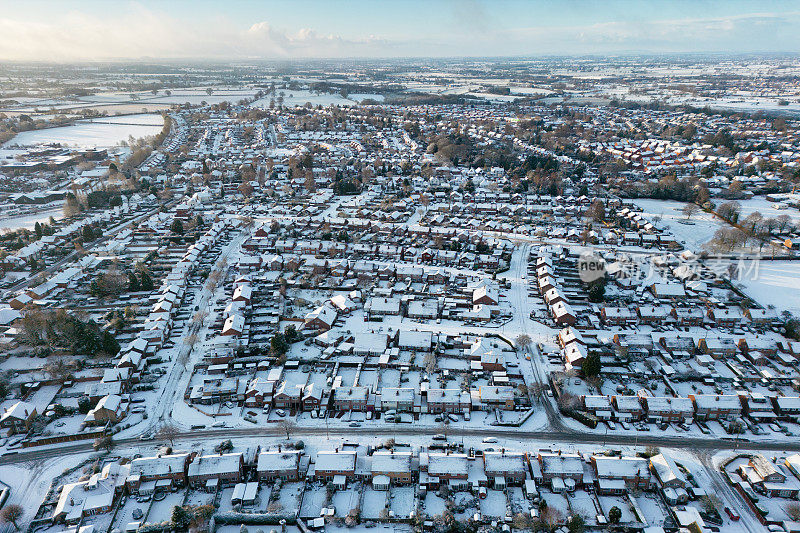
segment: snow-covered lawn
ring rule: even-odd
[[[604,514],[607,518],[611,508],[618,507],[622,514],[620,521],[620,523],[628,523],[636,520],[627,498],[615,496],[597,496]]]
[[[409,516],[414,511],[415,505],[415,499],[414,488],[411,486],[399,486],[390,488],[390,500],[389,504],[391,509],[396,517],[404,518]]]
[[[341,517],[346,517],[350,510],[357,508],[359,504],[359,488],[356,486],[351,486],[344,490],[336,491],[333,497],[333,504],[336,510],[336,516]]]
[[[657,496],[652,494],[643,494],[635,498],[636,502],[650,526],[661,526],[664,524],[666,517],[665,510],[659,501]]]
[[[480,500],[481,516],[495,518],[504,517],[506,514],[506,497],[503,491],[489,489],[486,498]]]
[[[173,508],[183,504],[184,492],[180,491],[181,492],[168,493],[163,500],[152,500],[150,509],[147,515],[146,523],[155,523],[170,520]],[[230,503],[230,497],[228,497],[228,503]]]
[[[367,487],[364,492],[361,508],[362,510],[362,517],[368,519],[376,519],[380,518],[382,511],[386,508],[388,491],[378,491]]]
[[[578,515],[584,518],[587,522],[594,523],[596,519],[597,511],[594,502],[593,494],[583,491],[577,491],[569,496],[570,504],[573,512]]]
[[[424,502],[424,511],[426,516],[433,517],[441,514],[446,508],[445,501],[434,492],[428,492],[425,497]]]
[[[324,504],[326,496],[326,488],[324,484],[314,484],[308,486],[304,494],[302,504],[300,511],[300,516],[304,518],[314,518],[320,516],[320,512]]]

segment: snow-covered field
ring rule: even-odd
[[[63,208],[58,206],[29,214],[7,217],[0,215],[0,231],[7,229],[12,230],[23,228],[31,229],[35,226],[36,222],[48,222],[51,216],[56,219],[63,218]]]
[[[693,251],[698,251],[713,238],[714,234],[721,226],[721,221],[712,215],[699,210],[688,220],[686,216],[682,211],[686,203],[674,201],[649,199],[638,199],[633,202],[643,209],[644,216],[656,226],[668,230],[681,243]],[[660,221],[655,220],[660,217]]]
[[[763,197],[756,197],[746,200],[739,200],[738,202],[741,206],[741,216],[744,217],[754,212],[760,212],[766,218],[776,218],[782,215],[788,215],[796,225],[800,220],[800,211],[792,207],[785,209],[776,209],[778,203],[770,201]]]
[[[788,311],[796,315],[800,316],[800,272],[800,261],[759,261],[757,270],[753,276],[747,276],[740,282],[747,294],[764,306],[773,306],[779,312]]]
[[[160,115],[148,115],[130,115],[122,117],[109,117],[94,121],[81,121],[73,125],[32,131],[22,132],[6,143],[6,146],[19,145],[32,145],[50,143],[59,143],[69,146],[76,146],[82,148],[107,147],[115,146],[121,141],[126,140],[131,136],[138,138],[155,135],[160,132],[163,125],[163,120]]]
[[[324,106],[333,105],[338,105],[349,106],[368,98],[383,101],[383,96],[375,94],[353,94],[346,98],[337,93],[317,93],[306,90],[278,90],[276,95],[270,95],[263,98],[254,103],[255,106],[268,107],[271,100],[275,99],[277,104],[278,95],[283,94],[283,106],[293,107],[297,105],[302,106],[309,102],[314,106],[320,105]]]

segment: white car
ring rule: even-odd
[[[497,443],[498,441],[496,437],[486,437],[481,441],[484,443]]]

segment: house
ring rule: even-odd
[[[688,486],[688,482],[683,472],[670,457],[663,454],[658,454],[650,458],[650,468],[655,476],[659,486],[663,489],[669,488],[674,489],[683,489]]]
[[[129,464],[129,471],[125,481],[126,490],[130,493],[139,493],[148,494],[154,492],[157,482],[169,489],[175,486],[180,486],[186,484],[186,473],[193,454],[181,453],[180,454],[162,455],[154,457],[145,457],[133,459]]]
[[[748,464],[739,466],[739,474],[758,491],[771,497],[775,497],[796,499],[800,493],[800,479],[790,474],[790,470],[785,464],[775,463],[764,456],[759,454],[752,454],[749,459]]]
[[[498,305],[499,299],[497,289],[487,284],[483,284],[473,291],[472,300],[473,305],[483,304],[484,305]]]
[[[245,320],[243,316],[239,314],[233,314],[226,319],[223,325],[221,335],[226,336],[233,336],[240,337],[244,331]]]
[[[272,404],[272,400],[275,387],[275,382],[261,377],[257,377],[250,381],[245,392],[245,406],[252,407],[263,407]]]
[[[312,329],[323,332],[331,329],[338,315],[336,310],[332,307],[323,304],[307,314],[304,318],[304,328]]]
[[[739,396],[734,394],[727,395],[713,394],[691,394],[688,396],[694,406],[696,419],[704,421],[707,420],[717,420],[722,419],[729,420],[739,416],[742,412],[742,406]]]
[[[426,485],[430,488],[435,488],[443,483],[454,489],[468,487],[469,460],[466,454],[452,453],[429,453],[420,453],[420,469],[425,475],[420,477],[420,483],[422,486],[424,480]]]
[[[399,298],[389,297],[372,297],[365,303],[364,310],[370,314],[379,316],[384,315],[399,315],[400,313],[401,302]]]
[[[369,388],[365,386],[341,386],[334,389],[333,405],[333,409],[337,411],[366,411],[371,405],[369,401]]]
[[[521,485],[525,480],[528,469],[527,464],[527,457],[525,453],[502,451],[487,451],[483,453],[484,472],[488,480],[492,481],[494,487],[498,489],[504,489],[508,484]]]
[[[428,388],[426,395],[427,399],[428,413],[436,414],[439,413],[460,413],[470,409],[471,405],[471,398],[470,393],[456,388],[440,389],[442,388]]]
[[[410,452],[379,451],[372,454],[371,468],[371,472],[373,488],[377,490],[388,490],[391,484],[408,484],[412,482],[412,456]]]
[[[121,420],[125,415],[127,407],[127,402],[123,403],[121,395],[107,395],[100,399],[96,405],[87,414],[84,419],[84,424],[88,426],[99,425],[104,425],[108,423],[115,424]]]
[[[612,397],[612,403],[614,407],[616,418],[621,421],[638,421],[643,419],[645,415],[645,409],[638,395],[616,395]]]
[[[537,456],[537,462],[541,479],[536,481],[550,484],[552,489],[557,492],[581,486],[583,481],[584,475],[583,461],[579,453],[548,452],[540,452]],[[533,478],[536,479],[536,472]]]
[[[772,399],[775,412],[781,417],[790,420],[797,421],[800,416],[800,397],[796,396],[777,396]]]
[[[430,352],[433,347],[433,333],[429,331],[421,331],[399,330],[397,337],[397,346],[402,350],[406,350],[414,352]]]
[[[207,489],[215,488],[220,485],[226,486],[241,482],[243,478],[244,460],[242,453],[212,454],[195,456],[188,467],[187,474],[188,483],[196,487],[203,486]]]
[[[284,481],[296,481],[300,479],[300,460],[301,452],[297,450],[278,450],[274,451],[264,451],[258,454],[256,468],[257,475],[259,481],[271,482],[280,479]]]
[[[18,401],[6,409],[0,417],[0,427],[8,428],[11,434],[21,433],[25,433],[29,430],[34,419],[38,414],[35,405],[22,401]]]
[[[355,475],[356,461],[357,455],[355,451],[346,451],[337,449],[333,451],[320,451],[317,453],[314,467],[314,480],[332,481],[336,487],[345,487],[348,479],[352,479]]]
[[[747,319],[743,311],[737,307],[728,307],[721,309],[709,309],[707,316],[718,326],[731,328],[742,324],[747,321]]]
[[[550,306],[550,311],[553,318],[557,325],[563,326],[568,325],[574,325],[577,320],[576,314],[570,305],[563,301],[559,301],[558,303]]]
[[[416,396],[414,388],[401,388],[385,387],[381,389],[380,398],[381,411],[395,410],[399,412],[410,412],[413,410]]]
[[[80,523],[82,519],[91,516],[107,513],[112,510],[115,499],[115,488],[113,484],[103,479],[99,479],[100,474],[96,473],[88,480],[65,484],[62,488],[52,514],[52,521],[57,522],[64,522],[71,525]]]
[[[354,335],[353,346],[353,353],[357,355],[368,356],[379,356],[383,354],[388,345],[388,334],[365,332],[358,332]]]
[[[686,397],[680,397],[652,396],[642,395],[641,398],[646,409],[648,418],[653,421],[678,422],[691,421],[694,415],[694,407],[692,401]]]
[[[510,386],[483,385],[479,387],[479,394],[481,402],[488,408],[498,408],[506,410],[513,410],[515,406],[514,392],[514,388]]]
[[[630,456],[618,456],[592,455],[590,461],[596,477],[595,484],[599,494],[625,494],[630,489],[651,490],[655,484],[649,469],[648,459]]]
[[[292,383],[284,381],[278,388],[273,397],[273,402],[276,408],[300,409],[302,405],[303,394],[305,386],[301,384]]]

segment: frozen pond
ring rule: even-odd
[[[22,145],[32,145],[50,143],[60,143],[67,146],[83,148],[110,147],[118,145],[120,141],[127,140],[131,136],[138,138],[155,135],[160,132],[163,126],[163,120],[160,115],[148,114],[139,114],[114,117],[104,117],[92,120],[80,121],[73,125],[32,131],[22,132],[6,143],[5,146]]]

